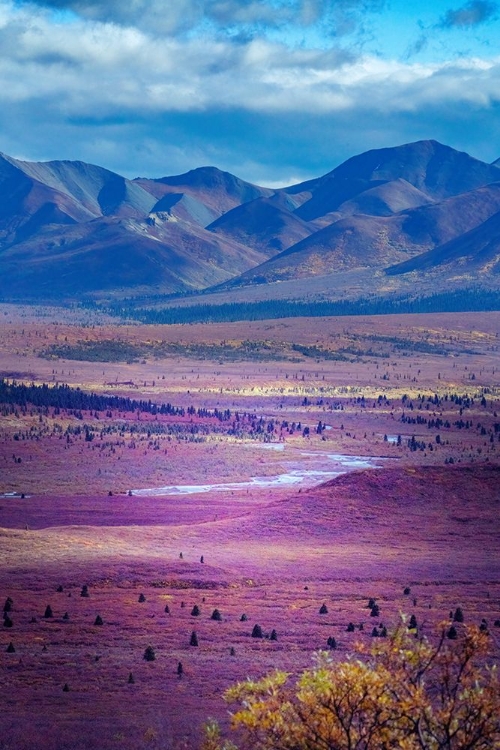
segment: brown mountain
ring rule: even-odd
[[[131,181],[102,168],[80,162],[28,163],[4,156],[0,160],[0,294],[11,297],[53,296],[135,291],[167,293],[193,291],[220,283],[266,260],[269,255],[206,231],[204,226],[241,201],[272,193],[213,168],[203,168],[178,177]]]
[[[259,187],[213,167],[202,167],[178,176],[130,180],[100,167],[75,161],[27,162],[0,155],[0,295],[4,298],[95,295],[101,296],[200,291],[215,286],[245,294],[245,286],[280,281],[295,285],[294,297],[304,295],[303,279],[325,279],[324,287],[341,296],[348,276],[356,279],[355,288],[373,292],[395,292],[397,279],[406,279],[409,272],[422,275],[423,287],[431,269],[444,268],[450,277],[464,267],[463,284],[476,281],[497,267],[498,213],[500,209],[500,169],[433,141],[420,142],[370,151],[352,158],[322,177],[278,190]],[[389,266],[391,283],[375,285],[374,279],[389,278],[383,271]]]
[[[429,140],[388,148],[373,150],[351,158],[323,177],[313,189],[311,198],[296,210],[301,218],[310,221],[339,210],[342,205],[368,191],[394,181],[403,180],[431,202],[462,193],[497,180],[498,176],[497,167],[482,162],[435,141]],[[409,191],[407,206],[400,190],[399,210],[415,206],[415,195]]]
[[[302,220],[292,212],[295,206],[284,193],[268,198],[259,198],[234,208],[209,225],[207,229],[219,235],[230,238],[266,253],[270,257],[307,237],[315,231],[314,226]]]
[[[446,243],[389,268],[385,271],[389,275],[399,275],[414,272],[439,272],[443,275],[457,275],[477,277],[486,274],[496,274],[500,276],[500,210],[488,219],[470,231],[465,233]]]
[[[476,227],[500,210],[500,181],[466,193],[390,216],[371,216],[364,214],[355,214],[342,218],[312,234],[261,265],[244,273],[241,278],[229,282],[228,286],[280,281],[296,278],[303,278],[364,268],[382,269],[421,254],[425,250],[437,247],[463,235]]]

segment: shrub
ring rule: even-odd
[[[453,640],[457,639],[457,636],[458,634],[456,629],[453,625],[448,629],[447,634],[447,638]]]
[[[410,618],[410,620],[408,626],[409,629],[416,629],[417,627],[417,622],[416,618],[414,614],[412,614]]]
[[[198,605],[194,605],[191,611],[191,616],[198,616],[201,614],[200,607],[199,609]]]
[[[169,612],[170,614],[170,609],[168,603],[166,606],[165,604],[164,612],[168,614]]]
[[[373,636],[371,637],[378,637],[379,635],[378,629],[375,627],[373,627],[371,635]]]
[[[69,692],[70,689],[68,683],[65,683],[63,687],[63,692]]]
[[[355,627],[353,623],[351,622],[349,622],[346,629],[347,632],[353,632],[355,631]]]
[[[361,648],[360,658],[334,662],[327,653],[318,653],[314,667],[304,670],[294,684],[288,674],[277,670],[259,680],[248,679],[227,690],[224,696],[227,703],[234,704],[231,727],[239,733],[241,750],[276,750],[334,748],[372,749],[385,748],[441,749],[478,748],[491,749],[500,747],[500,694],[496,672],[488,666],[488,637],[477,628],[468,628],[460,640],[450,644],[443,632],[434,645],[424,638],[416,639],[402,623],[386,641],[376,640],[368,653]],[[206,727],[205,750],[221,750],[235,746],[224,741],[216,723],[212,721]]]
[[[263,638],[263,632],[261,626],[257,624],[255,624],[252,631],[251,636],[253,638]]]
[[[14,646],[12,640],[8,645],[6,651],[8,653],[15,653],[16,650]]]
[[[464,617],[462,609],[459,607],[457,607],[453,615],[453,621],[459,623],[463,623],[464,621]]]
[[[370,614],[370,616],[375,617],[379,617],[380,613],[380,610],[378,605],[376,603],[372,608]]]
[[[274,629],[273,629],[270,636],[270,640],[272,641],[276,641],[278,640],[277,631]]]
[[[211,619],[217,621],[222,621],[222,617],[220,612],[218,609],[214,609],[211,616]]]
[[[231,656],[235,656],[236,652],[235,653],[235,649],[236,648],[232,647],[230,649],[230,654]]]
[[[13,620],[6,614],[4,614],[4,619],[3,623],[4,627],[9,628],[13,627]]]
[[[63,587],[64,586],[61,585],[57,586],[56,592],[58,593],[62,593],[63,591]]]
[[[66,612],[65,613],[63,616],[63,620],[68,621],[70,619],[69,614],[70,613]]]
[[[410,587],[405,587],[403,593],[406,596],[410,595],[411,591]]]
[[[190,639],[190,646],[192,646],[197,647],[199,644],[197,635],[195,631],[192,631]]]
[[[132,672],[130,672],[128,678],[128,684],[134,684],[135,682],[135,680]]]
[[[146,600],[146,598],[144,594],[142,593],[141,592],[138,598],[138,602],[140,603],[144,603]]]
[[[143,658],[147,661],[150,662],[155,660],[156,658],[155,652],[152,646],[148,646],[145,650]]]
[[[83,585],[81,591],[80,596],[85,598],[89,597],[88,587],[87,585]]]
[[[177,667],[177,674],[180,678],[182,676],[183,672],[183,667],[182,662],[179,661]]]
[[[337,647],[336,639],[332,636],[330,636],[327,640],[327,645],[330,649],[335,650]]]
[[[94,624],[96,626],[101,626],[103,625],[103,621],[102,617],[98,614],[95,619]]]
[[[242,614],[239,621],[244,622],[248,620],[248,618],[246,614]]]
[[[367,605],[367,608],[371,609],[376,605],[376,601],[374,598],[370,598]]]
[[[323,603],[320,608],[319,610],[319,614],[326,614],[328,613],[328,609],[325,603]]]
[[[44,618],[51,618],[53,617],[53,613],[52,609],[50,605],[47,605],[46,610],[45,608]]]

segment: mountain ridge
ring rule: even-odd
[[[295,294],[300,297],[302,281],[316,278],[335,279],[328,294],[342,296],[344,279],[362,277],[367,294],[382,293],[393,294],[412,276],[432,292],[435,286],[468,274],[476,284],[493,283],[490,272],[500,267],[497,214],[500,210],[500,159],[490,165],[430,139],[355,155],[321,177],[276,190],[255,185],[213,166],[199,167],[177,176],[128,179],[105,168],[79,161],[26,162],[0,153],[0,295],[7,299],[59,296],[72,298],[143,294],[187,294],[213,288],[230,293],[260,286],[263,294],[272,295],[277,282],[297,283]],[[393,280],[384,286],[383,277]]]

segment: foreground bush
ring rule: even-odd
[[[475,627],[466,628],[458,640],[450,642],[443,631],[436,645],[409,632],[403,623],[391,636],[368,649],[360,645],[357,656],[337,664],[326,651],[316,654],[316,664],[302,673],[294,685],[287,673],[276,671],[257,681],[249,680],[237,684],[225,693],[225,701],[237,705],[232,717],[232,726],[243,740],[240,747],[255,750],[388,750],[395,747],[404,750],[493,750],[500,747],[500,695],[496,668],[487,665],[488,636]],[[210,720],[205,729],[204,750],[227,750],[236,746],[220,737],[219,725]]]

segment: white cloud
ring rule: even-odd
[[[133,26],[75,16],[55,17],[51,9],[0,2],[0,150],[36,158],[84,158],[124,172],[160,175],[210,162],[234,172],[241,165],[259,178],[267,171],[271,182],[286,181],[288,175],[312,170],[328,151],[349,156],[361,149],[422,137],[436,137],[455,145],[460,118],[476,118],[461,138],[476,142],[498,124],[500,104],[500,58],[471,58],[452,63],[419,64],[354,53],[334,44],[328,49],[296,47],[261,37],[235,41],[215,35],[161,35]],[[221,2],[211,4],[219,15],[251,14],[254,20],[270,3]],[[323,17],[327,2],[277,3],[277,12],[303,12],[311,19]],[[188,0],[182,6],[195,17],[200,4]],[[139,14],[142,0],[137,0],[121,12]],[[343,1],[346,11],[360,4]],[[86,15],[98,6],[89,2]],[[160,163],[177,165],[163,170]],[[113,12],[126,7],[116,4]]]

